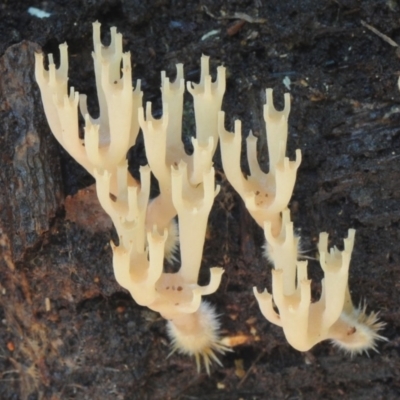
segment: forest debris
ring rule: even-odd
[[[308,82],[304,79],[300,79],[300,81],[298,82],[301,86],[306,87],[310,86],[309,85]]]
[[[49,298],[47,296],[45,299],[45,308],[46,312],[52,311],[51,310],[51,303]]]
[[[282,82],[287,89],[287,90],[291,91],[290,90],[291,81],[289,76],[285,76]]]
[[[235,347],[244,344],[248,342],[250,338],[249,336],[243,334],[239,334],[239,335],[227,337],[223,338],[221,341],[222,344],[229,347]]]
[[[228,30],[226,31],[229,36],[233,36],[237,34],[242,28],[246,22],[246,21],[242,19],[236,21],[226,29]]]
[[[247,22],[252,23],[260,23],[262,24],[267,22],[267,20],[263,18],[256,18],[252,17],[247,14],[240,12],[235,12],[232,17],[228,17],[231,18],[236,18],[244,20]]]
[[[246,374],[246,373],[243,366],[243,359],[237,359],[234,361],[235,367],[235,375],[240,378],[243,378]]]
[[[13,342],[11,341],[10,340],[7,344],[7,349],[11,352],[13,352],[15,350],[15,346]]]
[[[251,317],[249,318],[244,322],[249,325],[254,325],[252,324],[256,323],[257,319],[256,317]]]
[[[312,88],[310,88],[310,90],[309,99],[314,102],[316,102],[321,101],[326,99],[326,97],[320,90]]]
[[[215,30],[212,30],[208,32],[201,37],[201,41],[203,41],[207,39],[212,36],[219,34],[221,30],[219,29]]]
[[[234,14],[230,15],[224,15],[220,17],[217,16],[210,12],[206,6],[203,6],[203,9],[207,15],[208,15],[212,18],[217,20],[232,19],[236,19],[243,20],[250,23],[260,23],[262,24],[267,22],[267,20],[263,18],[259,18],[253,17],[245,13],[239,12],[235,12]]]
[[[242,378],[240,382],[238,383],[237,388],[240,388],[254,369],[259,360],[265,355],[266,351],[267,350],[262,350],[264,351],[260,352],[256,359],[255,359],[250,367]]]
[[[49,13],[45,11],[35,7],[29,7],[27,11],[29,14],[40,19],[47,18],[51,16],[51,13]]]
[[[250,41],[248,40],[253,40],[257,38],[259,34],[259,32],[255,31],[250,31],[250,32],[245,39],[245,40]]]
[[[6,264],[11,271],[15,271],[15,265],[13,261],[12,255],[11,246],[9,238],[6,234],[5,231],[4,233],[0,227],[0,248],[3,259]]]
[[[304,353],[304,361],[306,365],[312,365],[317,363],[317,359],[316,358],[312,353],[313,352],[308,351]]]
[[[256,336],[257,332],[256,328],[252,326],[250,329],[250,333],[254,336]]]
[[[366,21],[361,20],[361,24],[365,27],[371,31],[383,40],[389,44],[394,47],[399,47],[399,46],[396,42],[386,35],[384,34],[374,27],[365,22]]]

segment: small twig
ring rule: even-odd
[[[396,42],[386,35],[379,31],[374,27],[365,22],[366,21],[361,20],[361,24],[368,29],[374,33],[379,37],[389,44],[394,47],[399,47],[399,46]]]
[[[72,383],[68,384],[67,384],[64,386],[71,387],[77,389],[79,389],[86,392],[88,391],[88,388],[86,386],[78,384]]]
[[[267,350],[263,350],[257,357],[252,364],[238,384],[236,388],[240,388],[247,379],[253,370],[255,366],[261,358],[265,355],[266,351]]]
[[[245,13],[240,12],[236,12],[232,15],[227,15],[219,17],[210,12],[206,6],[203,6],[203,9],[206,13],[208,15],[212,18],[217,20],[232,19],[238,19],[243,20],[250,23],[266,23],[267,21],[266,19],[262,18],[255,18]]]
[[[241,12],[237,12],[232,15],[234,16],[229,16],[230,19],[240,19],[245,21],[249,23],[260,23],[262,24],[267,22],[267,20],[263,18],[256,18],[252,17],[247,14]]]
[[[197,397],[192,397],[189,395],[185,395],[185,391],[186,392],[195,385],[197,385],[202,382],[203,382],[205,378],[205,374],[198,374],[198,375],[177,392],[175,393],[173,398],[177,399],[181,399],[185,398],[190,399],[197,399]]]
[[[19,373],[19,371],[15,369],[13,370],[6,371],[1,374],[2,377],[9,374]]]

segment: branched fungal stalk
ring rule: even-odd
[[[366,314],[366,307],[355,308],[352,303],[348,287],[348,273],[355,235],[355,230],[350,228],[348,238],[344,240],[344,250],[340,251],[336,248],[328,249],[328,233],[321,233],[319,243],[320,265],[324,272],[321,298],[316,302],[311,304],[311,282],[307,277],[307,262],[298,260],[299,237],[294,234],[289,211],[287,207],[295,184],[296,172],[300,164],[301,152],[296,150],[296,161],[291,161],[285,156],[290,105],[290,96],[285,94],[285,105],[283,111],[277,111],[273,105],[271,88],[266,90],[267,101],[264,110],[270,166],[268,175],[262,172],[257,162],[256,145],[257,139],[250,133],[247,139],[247,156],[250,169],[250,176],[244,177],[240,167],[241,142],[240,121],[235,121],[235,134],[228,133],[224,127],[224,114],[220,111],[219,122],[219,130],[223,163],[227,178],[241,196],[251,215],[264,230],[266,241],[266,256],[274,266],[272,273],[272,293],[266,291],[259,293],[255,287],[253,292],[266,319],[282,328],[289,343],[298,350],[307,351],[320,341],[331,339],[335,345],[348,351],[352,354],[376,349],[376,342],[385,338],[378,333],[384,326],[376,313]]]
[[[100,114],[99,118],[93,119],[87,111],[86,98],[71,88],[68,96],[68,56],[66,44],[60,45],[60,65],[57,69],[49,54],[49,71],[43,68],[43,53],[36,54],[36,78],[40,88],[45,111],[51,130],[61,145],[95,178],[98,197],[101,205],[111,218],[120,238],[118,246],[112,244],[115,277],[120,285],[130,292],[137,303],[160,313],[168,322],[168,331],[175,350],[195,356],[198,368],[202,358],[209,374],[211,361],[220,363],[215,353],[224,353],[228,348],[221,344],[219,337],[219,322],[213,307],[202,301],[202,296],[216,292],[224,272],[222,268],[210,268],[210,283],[204,287],[197,284],[208,218],[218,187],[215,189],[214,171],[212,160],[218,141],[217,119],[225,89],[225,67],[218,67],[216,82],[211,81],[208,57],[202,56],[200,84],[187,83],[187,87],[194,100],[197,137],[192,139],[194,151],[191,156],[186,154],[181,138],[182,134],[183,95],[185,87],[182,64],[177,64],[177,78],[172,84],[162,71],[162,84],[163,116],[157,120],[151,116],[151,104],[147,103],[145,112],[142,106],[142,94],[139,80],[134,91],[132,84],[130,54],[122,51],[122,35],[111,27],[111,46],[103,46],[100,39],[100,24],[96,21],[93,25],[93,57]],[[140,128],[143,132],[149,165],[140,169],[140,184],[128,174],[126,155],[130,147],[134,145]],[[177,214],[179,219],[181,265],[177,273],[163,273],[164,258],[172,259],[178,242],[178,231],[175,220]],[[149,200],[151,171],[158,180],[161,195]],[[85,121],[85,138],[80,140],[78,133],[78,104]]]

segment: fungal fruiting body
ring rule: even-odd
[[[102,206],[112,219],[119,237],[119,245],[112,244],[114,273],[119,284],[130,292],[137,303],[158,312],[169,321],[169,332],[177,333],[172,339],[174,348],[196,357],[197,365],[202,357],[209,373],[211,360],[218,361],[215,352],[222,353],[228,348],[220,344],[218,333],[219,325],[213,307],[202,302],[202,296],[216,292],[223,273],[223,268],[210,268],[210,283],[204,287],[197,284],[208,218],[218,188],[215,183],[212,159],[218,143],[218,116],[225,90],[225,67],[219,66],[216,79],[213,83],[209,70],[209,57],[201,57],[201,75],[199,84],[188,82],[187,89],[193,98],[196,124],[196,137],[192,139],[193,155],[186,154],[182,141],[183,98],[185,87],[182,64],[177,64],[177,77],[173,83],[162,71],[162,118],[156,119],[151,115],[151,102],[143,108],[139,80],[134,91],[132,86],[130,52],[123,53],[121,34],[111,27],[111,44],[107,47],[102,45],[100,37],[100,24],[96,21],[93,25],[93,57],[100,114],[96,120],[89,115],[85,97],[71,88],[68,96],[68,53],[66,44],[60,45],[60,65],[57,69],[49,54],[49,70],[44,70],[42,53],[36,54],[36,78],[40,88],[45,112],[52,132],[63,147],[95,178],[98,198]],[[140,169],[140,183],[129,174],[126,155],[130,147],[134,145],[140,128],[143,132],[146,154],[149,165]],[[171,274],[163,272],[164,258],[173,261],[179,240],[181,265],[178,272]],[[160,194],[154,199],[149,198],[151,172],[159,182]],[[81,140],[79,136],[78,105],[85,121],[85,136]],[[196,337],[196,347],[188,345]],[[175,219],[177,215],[179,222],[179,235]]]
[[[267,174],[262,171],[257,161],[257,139],[251,132],[246,140],[247,146],[247,156],[250,172],[250,176],[244,177],[240,167],[241,147],[241,124],[239,120],[235,121],[234,133],[227,132],[224,127],[224,112],[219,112],[219,129],[221,152],[224,170],[228,180],[242,198],[248,211],[257,223],[262,227],[265,221],[271,222],[273,231],[280,232],[281,220],[280,213],[287,208],[295,184],[297,170],[301,161],[301,151],[296,149],[296,157],[294,161],[290,161],[285,155],[286,149],[287,123],[290,107],[290,100],[289,95],[285,95],[285,107],[283,111],[277,111],[274,107],[272,97],[272,89],[266,89],[267,102],[264,108],[264,118],[266,127],[270,167]]]
[[[375,349],[377,340],[385,340],[379,333],[384,324],[378,321],[377,313],[367,315],[364,308],[354,308],[351,301],[348,286],[348,271],[354,243],[355,231],[349,229],[349,235],[345,242],[345,249],[341,252],[335,247],[328,252],[328,234],[321,233],[319,243],[320,263],[325,275],[322,285],[321,299],[315,303],[311,303],[311,282],[307,277],[307,262],[298,261],[299,245],[300,238],[294,234],[288,205],[295,183],[297,170],[301,161],[301,152],[297,149],[295,161],[291,161],[285,156],[290,106],[290,96],[286,93],[284,110],[278,111],[274,108],[271,89],[267,89],[264,116],[268,147],[269,161],[269,173],[263,173],[257,161],[257,139],[250,133],[247,139],[247,158],[251,175],[244,177],[240,167],[241,148],[241,122],[236,120],[234,133],[227,132],[224,127],[224,112],[219,113],[219,130],[223,165],[227,178],[242,198],[250,214],[264,230],[266,240],[265,253],[267,259],[273,264],[272,277],[272,294],[265,291],[261,294],[254,287],[254,293],[264,316],[271,322],[282,327],[287,340],[293,347],[301,351],[306,351],[322,340],[330,339],[338,346],[354,353]]]
[[[299,238],[294,235],[288,208],[301,158],[301,150],[296,150],[294,162],[286,156],[290,96],[286,93],[284,109],[278,112],[273,105],[272,89],[267,89],[264,116],[269,158],[269,172],[264,174],[257,161],[257,139],[251,132],[246,141],[250,174],[245,178],[240,168],[241,148],[241,121],[235,121],[234,134],[225,130],[221,107],[225,89],[225,67],[217,68],[217,78],[213,83],[209,70],[209,58],[202,55],[200,83],[187,82],[186,88],[193,98],[197,137],[192,138],[193,155],[186,154],[182,141],[183,98],[185,87],[182,64],[177,65],[177,78],[171,83],[165,72],[161,73],[162,118],[153,118],[151,102],[143,108],[139,81],[133,90],[130,54],[122,50],[122,35],[111,27],[111,42],[108,47],[101,45],[100,23],[93,23],[93,57],[100,114],[96,120],[88,114],[86,98],[71,87],[68,95],[68,53],[66,44],[60,45],[60,65],[58,69],[49,54],[49,71],[45,70],[43,54],[36,54],[35,75],[40,88],[45,112],[52,132],[60,143],[96,180],[97,195],[102,206],[111,217],[119,237],[119,245],[112,244],[114,273],[119,284],[130,292],[137,303],[160,313],[168,321],[168,331],[175,351],[195,356],[198,368],[202,358],[208,373],[212,359],[219,364],[216,353],[224,353],[228,349],[219,340],[219,324],[213,307],[202,301],[202,297],[217,291],[223,272],[223,268],[210,268],[210,284],[203,286],[197,285],[208,218],[214,199],[219,189],[215,184],[212,160],[220,137],[222,161],[227,178],[242,198],[251,215],[264,230],[268,259],[274,264],[272,292],[254,293],[265,317],[282,328],[290,344],[301,351],[308,350],[321,340],[330,339],[338,346],[354,353],[375,349],[376,341],[385,339],[377,333],[384,327],[375,313],[366,314],[365,307],[355,308],[351,301],[348,286],[348,270],[354,242],[354,230],[350,230],[342,252],[335,248],[328,252],[327,234],[321,234],[319,247],[320,261],[325,277],[322,283],[322,294],[319,302],[311,303],[310,282],[307,277],[307,263],[298,261]],[[148,166],[140,168],[140,183],[128,173],[126,154],[135,143],[140,127],[143,133]],[[164,259],[173,260],[179,241],[181,265],[177,273],[165,273],[163,267]],[[160,193],[155,199],[150,199],[150,172],[158,180]],[[85,138],[79,138],[78,106],[85,122]],[[175,219],[176,215],[179,221],[179,231]]]
[[[285,231],[277,238],[272,237],[270,229],[266,228],[266,236],[269,246],[269,256],[275,267],[272,273],[272,295],[266,291],[259,293],[254,287],[254,293],[264,316],[271,322],[283,328],[287,340],[295,348],[300,351],[308,351],[316,344],[324,340],[331,339],[337,346],[349,351],[351,354],[360,353],[369,349],[376,350],[376,341],[385,339],[377,333],[385,325],[379,321],[375,312],[367,316],[365,306],[361,309],[353,307],[348,287],[348,274],[351,256],[354,244],[355,231],[350,228],[348,236],[344,241],[344,250],[340,251],[335,247],[328,250],[328,237],[327,233],[321,233],[319,244],[320,264],[324,274],[320,299],[316,302],[311,303],[311,282],[307,276],[307,261],[297,261],[297,239],[293,234],[293,227],[287,210],[284,214],[283,220],[287,222],[281,228]],[[282,263],[279,256],[283,247],[287,249],[291,247],[294,251],[292,262]],[[292,247],[286,243],[291,241]],[[276,306],[279,313],[274,310]]]

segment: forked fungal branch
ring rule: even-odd
[[[198,368],[202,357],[208,373],[212,360],[219,362],[214,352],[224,353],[228,348],[220,343],[219,324],[213,306],[202,302],[202,296],[216,292],[224,272],[222,268],[211,268],[209,285],[203,286],[197,285],[209,212],[219,188],[215,189],[214,171],[212,160],[218,141],[217,120],[225,90],[225,67],[218,67],[216,82],[212,82],[209,72],[209,57],[203,56],[201,60],[201,75],[199,84],[187,83],[188,91],[193,95],[197,135],[192,140],[194,151],[191,156],[186,154],[182,141],[182,124],[184,83],[182,63],[177,65],[177,77],[172,84],[162,71],[162,86],[163,114],[160,119],[153,119],[151,112],[151,104],[147,102],[145,114],[143,107],[139,80],[134,91],[132,86],[130,52],[123,53],[121,34],[111,27],[111,44],[107,47],[102,45],[100,37],[100,23],[93,23],[93,57],[100,114],[96,120],[89,115],[85,97],[71,88],[68,96],[68,53],[66,44],[60,45],[60,65],[57,69],[50,53],[49,58],[49,70],[44,70],[42,53],[36,54],[36,78],[41,91],[44,108],[52,132],[62,146],[95,178],[98,197],[101,205],[111,218],[119,236],[119,246],[112,244],[114,273],[119,284],[130,292],[137,303],[160,313],[168,321],[168,330],[175,350],[195,356]],[[140,184],[128,172],[126,153],[135,143],[140,127],[143,132],[149,166],[140,168]],[[181,267],[175,274],[163,272],[164,258],[173,259],[178,242],[178,231],[175,220],[177,214],[179,220]],[[151,171],[158,180],[160,193],[155,199],[149,199]],[[78,104],[85,122],[85,137],[79,139]]]
[[[301,351],[307,351],[320,341],[330,339],[338,346],[354,354],[376,348],[376,341],[387,339],[377,333],[384,327],[384,323],[379,322],[378,314],[373,312],[367,316],[365,306],[357,308],[353,306],[348,287],[348,274],[351,256],[354,244],[355,230],[350,228],[348,238],[344,240],[344,251],[339,251],[336,247],[328,251],[328,233],[321,233],[319,245],[320,264],[323,270],[322,293],[319,301],[311,303],[311,282],[307,277],[307,262],[298,261],[299,238],[294,233],[289,211],[287,207],[292,194],[296,178],[296,173],[301,161],[301,151],[296,149],[296,160],[291,161],[285,156],[288,130],[288,120],[290,108],[290,95],[285,93],[285,103],[283,111],[277,111],[273,104],[272,89],[267,89],[264,116],[268,147],[269,161],[269,173],[263,173],[257,161],[257,139],[250,133],[246,141],[250,175],[245,178],[241,170],[240,162],[241,148],[241,121],[235,121],[235,130],[233,134],[226,131],[224,127],[224,112],[219,112],[219,130],[223,165],[227,178],[242,198],[251,215],[264,231],[266,242],[266,256],[274,266],[272,273],[272,294],[267,291],[260,293],[254,287],[254,293],[264,316],[271,322],[283,328],[286,339],[295,348]]]

